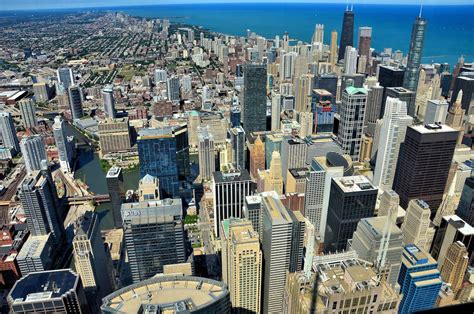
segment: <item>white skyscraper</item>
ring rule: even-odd
[[[404,141],[407,127],[413,123],[413,118],[408,115],[406,102],[396,98],[387,97],[386,106],[378,143],[377,156],[373,182],[374,184],[384,190],[392,188],[400,147],[400,144]]]
[[[75,83],[73,74],[72,69],[68,68],[61,68],[57,69],[57,77],[59,82],[66,90],[72,85]]]
[[[106,86],[102,91],[102,95],[104,106],[104,110],[107,116],[111,118],[115,118],[116,116],[115,107],[115,103],[113,93],[113,87],[111,86]]]
[[[155,84],[157,84],[161,82],[166,82],[167,80],[167,74],[166,70],[160,69],[156,69],[155,72]]]
[[[202,181],[212,180],[212,175],[215,170],[214,142],[214,136],[210,133],[209,126],[204,127],[198,127],[198,144],[199,166],[199,170]]]
[[[430,219],[431,210],[427,203],[421,200],[413,199],[409,203],[404,221],[401,227],[403,235],[403,241],[404,245],[413,244],[426,251],[429,251],[434,237],[435,230]]]
[[[276,92],[272,91],[271,98],[271,105],[272,103],[271,112],[271,129],[272,131],[276,131],[280,130],[280,116],[281,112],[282,96],[281,94]]]
[[[448,111],[449,103],[445,100],[428,100],[425,114],[424,119],[424,124],[445,123]]]
[[[357,70],[357,59],[358,53],[357,49],[351,46],[347,46],[345,51],[344,64],[344,73],[347,75],[351,75],[356,74]]]
[[[322,24],[316,24],[312,40],[312,43],[323,43],[324,39],[324,25]]]
[[[297,56],[298,55],[294,52],[290,52],[282,55],[281,58],[280,72],[280,76],[281,80],[291,80],[293,77],[295,69],[295,60]]]
[[[20,144],[21,151],[23,156],[27,172],[27,173],[31,173],[35,170],[42,170],[42,161],[44,160],[48,161],[47,157],[44,143],[43,139],[41,135],[34,135],[32,136],[23,138]]]
[[[13,149],[15,151],[14,154],[18,153],[20,150],[20,148],[17,135],[16,136],[16,131],[11,114],[8,112],[0,112],[0,134],[2,138],[3,144],[4,147]]]
[[[72,143],[69,142],[66,133],[65,134],[64,122],[61,116],[56,116],[54,120],[55,121],[52,127],[55,140],[58,152],[60,165],[62,172],[71,172],[71,167],[73,156],[73,150]]]

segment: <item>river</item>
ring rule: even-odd
[[[80,179],[88,185],[90,191],[99,194],[107,194],[108,190],[106,182],[106,174],[102,169],[100,165],[100,159],[97,153],[90,146],[80,146],[78,149],[78,158],[74,175],[75,179]],[[100,221],[100,230],[113,229],[113,220],[110,203],[103,203],[96,208]],[[126,190],[132,189],[136,190],[138,186],[139,176],[139,168],[134,169],[134,170],[123,173],[124,185]],[[69,133],[74,135],[79,142],[84,142],[84,136],[76,130],[72,128],[69,128]]]

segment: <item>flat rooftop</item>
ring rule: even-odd
[[[118,313],[138,313],[143,305],[153,305],[160,308],[159,313],[175,313],[178,306],[183,309],[182,313],[186,313],[206,308],[207,306],[224,298],[229,294],[227,287],[224,283],[205,278],[189,276],[170,276],[158,275],[150,279],[129,286],[121,289],[109,295],[103,299],[102,311],[115,311]],[[175,311],[166,312],[166,309],[174,309]]]
[[[374,191],[378,189],[371,183],[371,182],[368,178],[362,175],[355,176],[339,177],[333,178],[333,180],[341,189],[343,191],[347,193],[354,192]]]
[[[447,125],[443,124],[429,124],[427,125],[418,125],[410,126],[410,128],[411,128],[419,133],[426,134],[432,133],[432,134],[436,133],[449,132],[457,132],[456,130]]]

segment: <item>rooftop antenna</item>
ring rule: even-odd
[[[346,0],[346,11],[349,11],[349,0]]]
[[[349,11],[353,12],[353,3],[354,3],[352,0],[351,5],[351,10]]]
[[[421,2],[419,14],[419,18],[423,17],[422,16],[423,6],[423,0],[421,0]]]

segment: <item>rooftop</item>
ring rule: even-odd
[[[332,178],[333,180],[340,188],[343,192],[348,193],[354,192],[371,191],[376,191],[377,189],[366,176],[360,175],[355,176],[341,177]]]
[[[123,288],[109,295],[103,299],[102,311],[115,311],[119,313],[138,313],[143,306],[154,306],[157,313],[177,313],[179,308],[183,309],[179,313],[195,312],[199,310],[204,311],[206,307],[228,296],[229,292],[226,285],[224,283],[209,279],[191,276],[176,276],[158,275],[150,279]]]
[[[107,173],[107,178],[115,178],[119,177],[120,174],[122,169],[120,167],[114,166],[112,167],[111,167]]]
[[[124,219],[130,219],[142,217],[153,217],[160,216],[158,217],[173,216],[182,216],[182,204],[181,199],[171,199],[145,201],[130,203],[126,203],[122,204],[121,210],[122,216]]]
[[[426,134],[432,133],[432,134],[436,133],[449,132],[458,132],[449,126],[444,124],[429,124],[427,125],[418,125],[410,126],[410,128],[411,128],[419,133]]]
[[[19,259],[32,258],[36,257],[40,257],[51,236],[51,234],[47,235],[30,236],[21,249],[17,257]]]
[[[10,299],[15,303],[20,302],[36,302],[42,300],[50,300],[54,298],[58,298],[62,296],[67,292],[71,290],[75,290],[79,281],[79,276],[70,269],[62,269],[58,270],[55,270],[30,273],[16,282],[8,297]]]

